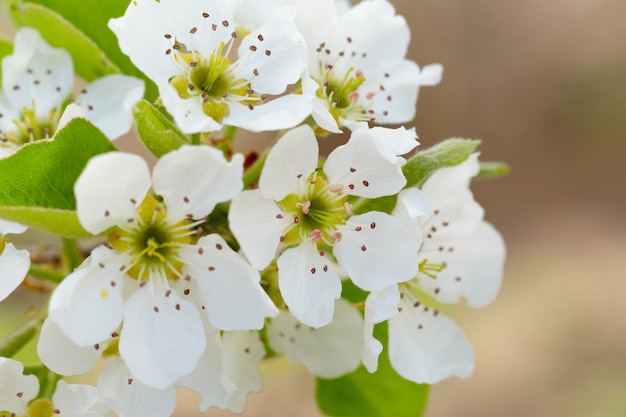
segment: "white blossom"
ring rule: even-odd
[[[375,211],[355,213],[347,199],[351,196],[374,198],[397,193],[407,183],[400,169],[405,160],[393,153],[395,148],[417,145],[414,132],[401,129],[387,130],[356,129],[348,143],[335,149],[328,157],[322,169],[318,167],[318,145],[312,130],[307,126],[301,126],[286,133],[269,153],[259,180],[259,190],[244,191],[233,199],[229,216],[231,229],[239,242],[242,250],[252,264],[260,269],[267,267],[277,256],[278,284],[282,296],[291,313],[303,323],[313,327],[320,327],[330,322],[333,315],[334,301],[341,293],[340,277],[332,266],[336,261],[357,286],[370,291],[379,290],[391,284],[410,279],[418,268],[414,254],[418,247],[405,226],[395,218],[385,213]]]
[[[477,174],[479,167],[476,153],[459,165],[440,169],[430,176],[421,189],[413,188],[401,191],[393,215],[403,220],[421,246],[417,254],[420,269],[414,279],[370,294],[366,300],[365,315],[365,346],[363,362],[370,371],[375,371],[382,346],[372,335],[373,324],[389,320],[389,355],[392,366],[403,377],[418,383],[434,383],[453,375],[463,378],[469,377],[473,370],[473,352],[461,329],[451,320],[438,312],[442,303],[452,303],[464,300],[472,307],[481,307],[493,300],[499,289],[502,277],[505,248],[500,234],[489,224],[483,220],[483,210],[474,199],[469,188],[470,178]]]
[[[122,51],[128,55],[135,65],[157,84],[164,105],[173,116],[183,132],[190,133],[220,130],[222,125],[232,125],[255,131],[283,129],[297,124],[310,114],[312,98],[299,94],[284,94],[289,86],[297,83],[304,68],[306,59],[304,42],[293,21],[296,11],[293,7],[282,8],[267,16],[262,23],[243,34],[237,32],[235,19],[237,2],[229,0],[187,0],[183,2],[175,0],[138,0],[132,2],[122,17],[110,21],[109,26],[117,35]]]
[[[26,144],[40,139],[52,137],[57,129],[66,103],[71,97],[74,79],[73,64],[69,53],[63,49],[50,47],[36,30],[25,27],[18,30],[15,37],[13,54],[4,57],[2,61],[2,89],[0,93],[0,158],[9,156]],[[111,139],[115,139],[128,131],[132,124],[132,106],[144,96],[144,81],[125,75],[113,74],[95,80],[74,100],[84,110],[84,116],[100,129]]]
[[[162,157],[155,166],[151,179],[147,164],[138,156],[117,152],[99,155],[91,159],[75,185],[78,217],[83,227],[94,234],[108,232],[108,246],[98,246],[81,266],[58,286],[50,302],[49,317],[76,346],[102,348],[113,339],[119,340],[119,353],[135,378],[151,388],[164,389],[195,369],[207,346],[207,336],[202,320],[221,330],[260,329],[266,317],[279,313],[260,286],[258,271],[247,263],[216,233],[197,238],[200,228],[217,203],[229,200],[242,189],[242,155],[234,155],[230,163],[214,148],[185,146]],[[59,355],[49,351],[45,355],[54,360]],[[85,365],[94,357],[85,351]],[[39,342],[43,349],[50,344],[44,340]],[[151,185],[155,195],[149,192]]]

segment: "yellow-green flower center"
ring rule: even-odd
[[[125,252],[131,256],[131,267],[126,271],[129,276],[136,279],[143,280],[146,274],[157,272],[172,280],[177,280],[182,274],[183,265],[178,256],[178,251],[181,246],[194,243],[194,234],[190,232],[194,224],[191,220],[183,220],[175,224],[168,223],[166,219],[166,208],[151,195],[147,195],[137,210],[137,218],[132,227],[128,228],[116,227],[111,231],[108,237],[108,242],[110,246],[120,252]]]
[[[320,85],[316,93],[317,96],[325,100],[329,103],[329,111],[338,122],[340,117],[346,117],[346,115],[355,113],[361,115],[366,113],[367,110],[356,104],[359,99],[359,94],[358,89],[366,80],[362,73],[351,68],[344,74],[338,74],[332,65],[319,64],[326,67],[320,67],[320,76],[318,81]],[[362,118],[362,115],[357,118]]]
[[[337,238],[335,234],[338,226],[345,224],[347,195],[331,192],[324,179],[319,176],[317,171],[307,177],[307,187],[303,193],[288,195],[277,204],[288,216],[293,217],[293,224],[285,231],[283,243],[297,243],[306,238],[312,238],[313,242],[330,243]]]
[[[0,131],[0,146],[8,146],[17,148],[30,142],[51,137],[57,129],[61,114],[57,109],[53,109],[48,116],[43,118],[37,118],[34,101],[32,109],[26,108],[22,108],[21,118],[12,120],[16,128],[5,132]]]
[[[187,68],[186,74],[172,77],[169,82],[176,90],[179,96],[183,99],[198,97],[202,98],[202,108],[204,113],[218,122],[222,121],[229,113],[228,101],[234,99],[250,106],[262,99],[251,90],[247,81],[236,78],[230,70],[231,64],[225,50],[225,44],[221,43],[219,49],[207,58],[193,52],[180,52],[179,48],[174,55],[177,63]]]

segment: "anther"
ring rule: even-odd
[[[192,27],[189,32],[189,33],[194,34],[197,32],[197,28],[196,27]]]
[[[259,41],[263,41],[264,39],[263,35],[261,34],[260,33],[257,37]]]
[[[362,182],[365,187],[368,187],[369,186],[369,182],[367,180],[363,180]]]
[[[265,53],[266,56],[270,56],[271,55],[271,51],[270,50],[266,50]]]
[[[225,21],[222,21],[222,25],[225,27],[228,27],[229,26],[229,22],[227,20],[223,20]]]
[[[373,221],[370,225],[370,228],[373,229],[376,227],[376,223],[374,222]]]
[[[366,251],[366,249],[367,249],[365,245],[362,245],[361,248],[362,251]]]
[[[210,14],[209,16],[209,13],[203,12],[202,15],[204,18],[209,18]]]
[[[249,48],[250,50],[254,52],[255,51],[257,51],[257,47],[255,45],[251,45]]]

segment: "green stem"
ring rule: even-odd
[[[195,133],[191,135],[191,144],[194,145],[200,145],[201,143],[201,134],[199,133]]]
[[[234,140],[235,135],[238,129],[236,126],[232,126],[228,125],[223,128],[222,133],[224,139],[229,145],[230,146]]]
[[[68,238],[63,238],[62,244],[63,243],[61,255],[62,260],[64,267],[66,273],[71,273],[74,269],[78,267],[84,259],[84,257],[80,249],[76,240]]]
[[[20,351],[20,350],[36,336],[47,314],[45,308],[43,313],[33,317],[24,323],[0,340],[0,357],[5,357],[10,358]]]
[[[58,284],[66,277],[66,274],[59,272],[50,270],[50,269],[31,264],[28,274],[41,280],[51,282]]]

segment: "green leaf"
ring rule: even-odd
[[[189,143],[189,139],[177,128],[175,124],[171,121],[156,107],[150,103],[144,100],[137,103],[133,110],[137,131],[142,141],[148,150],[156,156],[160,157],[165,154],[178,148],[184,144]]]
[[[38,141],[23,147],[15,154],[0,161],[0,217],[68,237],[91,236],[80,225],[75,213],[76,203],[73,190],[74,183],[91,157],[98,154],[115,150],[114,146],[95,126],[83,119],[74,119],[56,134],[54,139]]]
[[[370,374],[362,365],[353,373],[334,380],[316,378],[316,400],[321,411],[330,417],[418,417],[424,414],[429,388],[428,384],[416,384],[401,377],[393,370],[385,352],[379,357],[379,366],[377,372]],[[375,335],[386,347],[387,343],[387,325],[384,323],[375,327]]]
[[[408,160],[402,169],[407,179],[407,188],[415,185],[421,186],[426,179],[435,171],[443,167],[454,166],[464,162],[480,143],[480,140],[472,140],[457,138],[450,138],[430,148],[420,152]]]
[[[0,39],[0,61],[6,56],[11,54],[13,49],[13,46],[11,42],[4,40]],[[2,68],[0,64],[0,80],[2,80]]]
[[[19,0],[0,0],[4,4],[9,6],[10,14],[17,25],[34,27],[39,30],[47,41],[56,46],[66,47],[67,39],[59,40],[59,33],[46,26],[46,22],[38,19],[38,13],[23,13],[32,10],[47,10],[48,15],[51,12],[71,25],[72,31],[80,33],[82,37],[87,38],[91,44],[95,45],[100,56],[104,56],[107,62],[118,72],[142,78],[146,83],[146,97],[150,100],[155,100],[159,94],[156,85],[134,66],[128,57],[120,51],[116,37],[107,25],[109,19],[122,16],[129,4],[130,0],[31,0],[27,1]],[[77,72],[88,81],[95,79],[95,72],[84,69],[82,63],[84,53],[92,53],[88,50],[82,51],[74,47],[70,52],[74,59]],[[62,34],[63,38],[67,38],[67,34]],[[94,55],[88,58],[93,59]]]
[[[506,164],[502,162],[480,162],[480,169],[478,175],[474,178],[481,179],[494,178],[510,174],[510,167]]]

